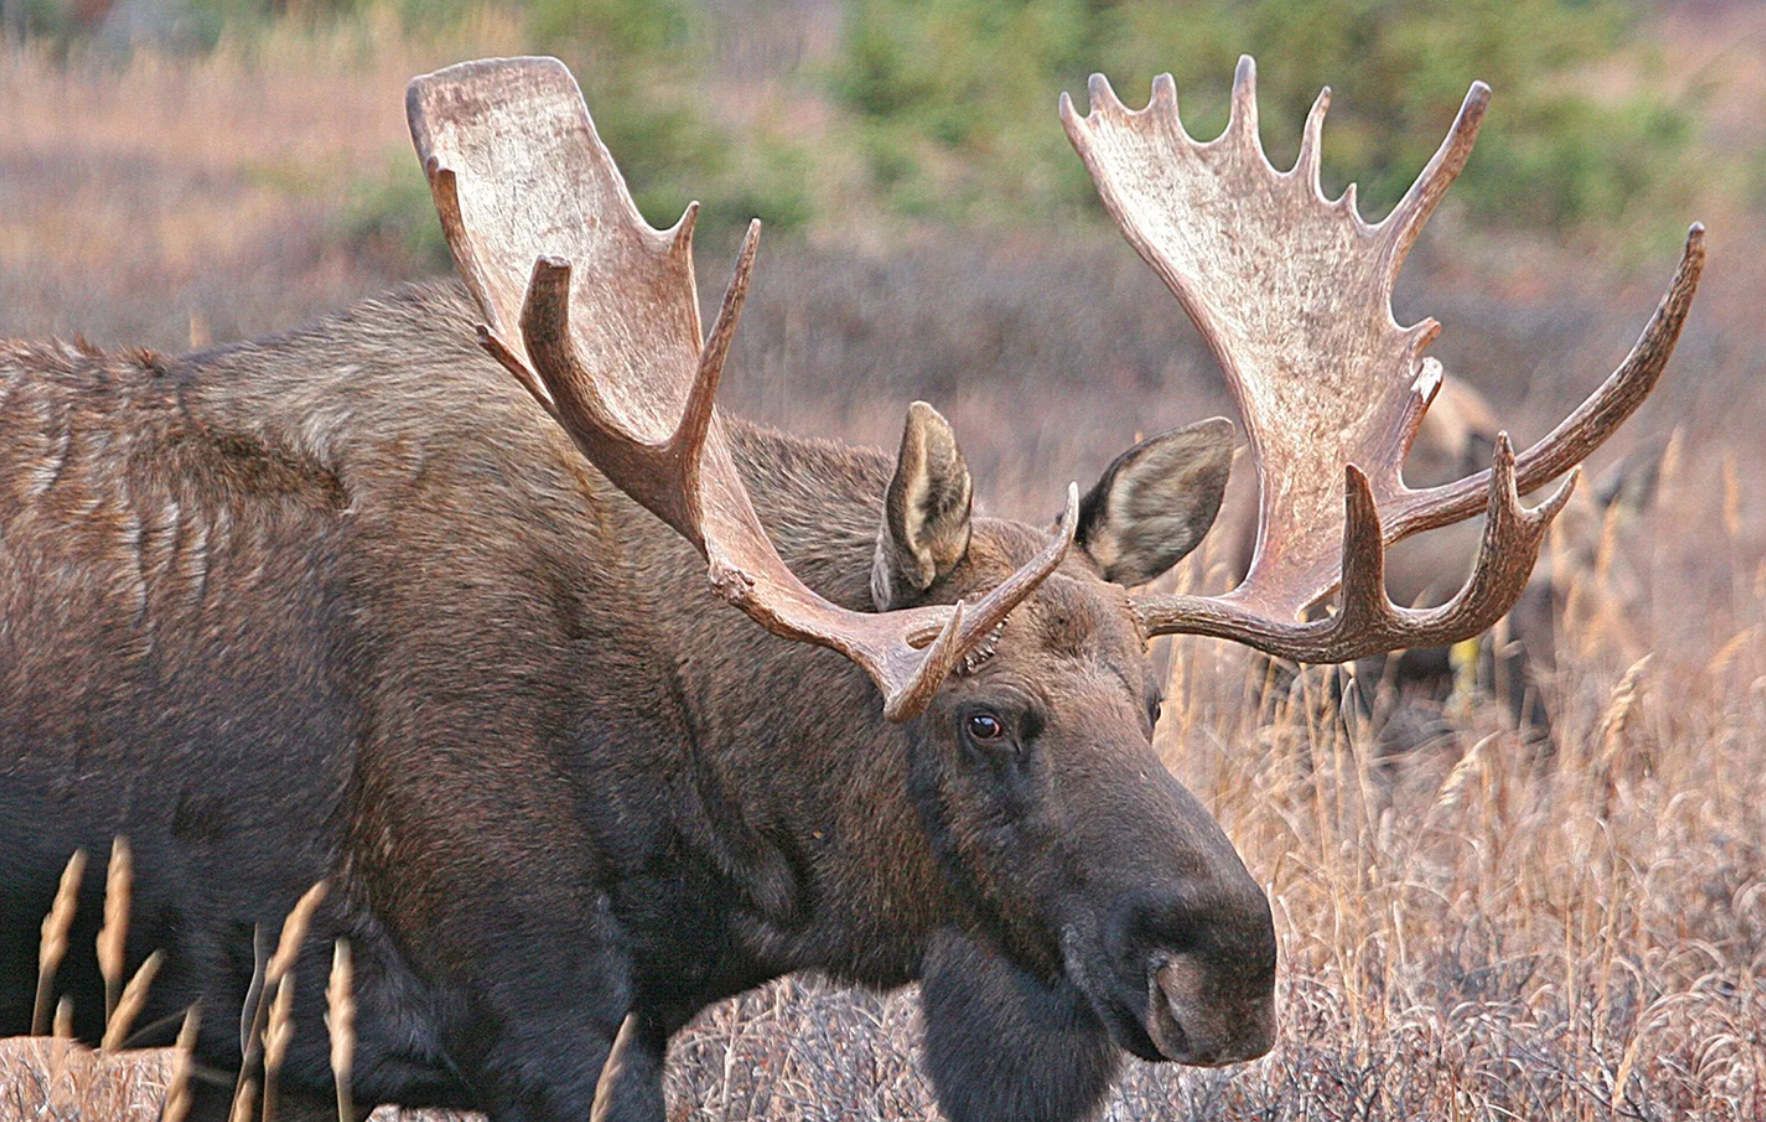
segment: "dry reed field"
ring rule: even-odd
[[[1171,642],[1159,750],[1224,827],[1273,902],[1281,949],[1280,1041],[1261,1061],[1214,1071],[1130,1063],[1105,1119],[1766,1120],[1766,527],[1762,326],[1757,311],[1766,268],[1759,222],[1741,210],[1699,214],[1712,226],[1712,259],[1694,320],[1660,390],[1601,462],[1653,435],[1671,439],[1655,508],[1636,519],[1573,508],[1553,537],[1556,661],[1539,669],[1552,727],[1543,741],[1514,726],[1503,680],[1468,681],[1448,700],[1389,697],[1370,714],[1339,704],[1333,667],[1278,674],[1240,649],[1194,637]],[[406,41],[392,25],[330,36],[278,34],[183,65],[145,55],[108,67],[9,53],[0,64],[0,335],[84,334],[101,345],[143,344],[167,350],[277,329],[414,274],[414,259],[348,223],[357,188],[409,154],[401,117],[404,79],[453,58],[511,48],[513,34],[490,18],[447,40]],[[1135,436],[1231,409],[1208,358],[1167,293],[1114,235],[1081,232],[982,244],[951,237],[860,256],[822,240],[766,248],[727,383],[732,409],[799,431],[887,444],[913,396],[934,400],[962,438],[983,505],[1013,516],[1052,514],[1067,478],[1089,479]],[[1617,363],[1667,271],[1665,255],[1625,272],[1589,267],[1571,251],[1471,239],[1444,213],[1400,289],[1400,319],[1438,316],[1447,375],[1477,382],[1527,443]],[[937,1113],[916,1057],[915,995],[850,992],[794,976],[706,1011],[675,1043],[667,1082],[674,1119],[919,1119]],[[85,1051],[53,1038],[0,1041],[0,1119],[158,1119],[177,1056]],[[1723,108],[1765,88],[1766,24],[1743,13],[1720,34],[1760,48],[1712,112],[1721,128],[1748,129]],[[1212,592],[1226,588],[1228,546],[1219,532],[1168,581]],[[1424,742],[1391,752],[1388,722],[1411,720],[1428,712]],[[1714,41],[1675,25],[1674,58],[1717,56]],[[701,252],[703,277],[721,277],[726,264]],[[1231,501],[1242,511],[1251,489],[1239,478]]]

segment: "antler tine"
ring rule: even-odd
[[[1291,172],[1298,180],[1302,191],[1323,201],[1321,171],[1322,129],[1331,99],[1331,89],[1328,85],[1322,88],[1309,112],[1304,126],[1299,154]]]
[[[557,60],[519,59],[469,63],[414,80],[407,100],[411,126],[457,266],[486,317],[479,339],[563,428],[606,479],[673,528],[706,558],[710,587],[774,634],[835,649],[859,665],[881,690],[889,720],[907,720],[921,713],[955,665],[1041,583],[1063,560],[1077,524],[1077,488],[1071,488],[1064,524],[1037,556],[976,603],[867,614],[822,599],[796,578],[770,543],[742,480],[715,406],[715,396],[749,286],[761,224],[751,223],[710,336],[701,339],[691,246],[697,203],[667,232],[645,224],[590,119],[574,80]]]
[[[1640,406],[1654,388],[1665,369],[1689,313],[1705,261],[1704,226],[1695,222],[1689,229],[1681,258],[1666,292],[1627,357],[1597,389],[1549,433],[1517,457],[1517,479],[1521,492],[1530,492],[1586,458]],[[1388,542],[1477,515],[1487,476],[1481,472],[1455,482],[1428,489],[1404,491],[1395,501],[1388,523]]]
[[[1388,240],[1388,275],[1394,280],[1417,237],[1439,203],[1463,170],[1470,156],[1489,103],[1490,87],[1482,81],[1474,81],[1468,91],[1446,137],[1398,204],[1378,228]]]
[[[1345,468],[1345,528],[1342,552],[1342,599],[1336,614],[1308,622],[1283,621],[1240,605],[1233,597],[1166,596],[1138,598],[1135,608],[1148,635],[1184,633],[1231,639],[1274,655],[1306,662],[1346,662],[1404,647],[1447,645],[1490,628],[1509,608],[1527,584],[1548,526],[1567,502],[1580,476],[1576,468],[1547,501],[1528,509],[1515,486],[1514,457],[1506,434],[1500,434],[1487,487],[1488,519],[1473,572],[1451,600],[1437,608],[1417,609],[1392,604],[1384,584],[1385,533],[1368,477],[1352,464]]]
[[[1256,97],[1256,67],[1253,57],[1242,54],[1236,66],[1231,95],[1229,122],[1225,135],[1237,138],[1237,143],[1254,152],[1260,157],[1264,156],[1259,130],[1258,107]]]
[[[1486,85],[1474,82],[1445,140],[1391,216],[1371,227],[1356,212],[1354,186],[1333,203],[1319,189],[1319,149],[1330,90],[1322,92],[1308,115],[1299,156],[1287,173],[1271,168],[1255,135],[1254,66],[1242,59],[1235,77],[1231,123],[1221,141],[1197,145],[1175,122],[1175,98],[1158,89],[1149,110],[1125,113],[1101,81],[1093,80],[1093,112],[1081,119],[1064,98],[1062,118],[1110,213],[1134,247],[1170,287],[1216,354],[1245,422],[1261,485],[1257,546],[1245,581],[1226,597],[1145,597],[1138,604],[1149,633],[1201,633],[1240,640],[1268,652],[1309,661],[1335,661],[1399,647],[1450,642],[1478,632],[1509,608],[1525,583],[1546,525],[1562,506],[1568,486],[1538,508],[1526,510],[1517,494],[1569,469],[1608,436],[1654,386],[1687,312],[1702,257],[1702,232],[1695,228],[1673,287],[1628,361],[1593,398],[1517,462],[1505,437],[1489,472],[1421,493],[1403,485],[1401,464],[1441,380],[1440,364],[1422,353],[1440,330],[1433,319],[1402,327],[1391,316],[1391,284],[1422,226],[1466,163],[1490,96]],[[1422,612],[1392,605],[1383,588],[1384,547],[1408,533],[1472,516],[1487,508],[1491,518],[1475,574],[1448,605]],[[1307,611],[1338,588],[1343,598],[1335,616],[1301,623]]]
[[[1170,73],[1162,73],[1153,79],[1152,96],[1147,110],[1162,116],[1181,129],[1181,124],[1175,83]],[[1100,82],[1105,90],[1109,89],[1108,84],[1102,80],[1102,74],[1093,77]]]
[[[1116,95],[1105,76],[1101,74],[1092,74],[1088,80],[1088,91],[1094,111],[1120,117],[1128,115],[1129,111]]]
[[[1518,597],[1528,581],[1547,527],[1567,502],[1581,476],[1576,468],[1547,500],[1532,509],[1525,506],[1516,487],[1515,458],[1507,433],[1499,433],[1487,485],[1487,523],[1472,574],[1452,599],[1436,609],[1415,609],[1391,604],[1383,580],[1384,539],[1378,512],[1364,476],[1358,489],[1354,486],[1348,523],[1357,540],[1353,548],[1346,542],[1342,606],[1338,617],[1344,621],[1342,643],[1333,660],[1346,660],[1402,646],[1439,646],[1488,629]],[[1355,623],[1363,620],[1368,640],[1357,639]],[[1379,559],[1372,565],[1354,563],[1354,555]]]
[[[971,608],[959,600],[952,617],[926,652],[911,678],[886,702],[885,715],[889,720],[900,720],[923,709],[959,660],[1005,620],[1011,611],[1060,565],[1073,541],[1078,522],[1079,494],[1076,482],[1069,484],[1066,509],[1056,530],[1039,554]]]
[[[683,512],[697,525],[701,520],[701,474],[705,447],[715,415],[715,396],[746,298],[762,225],[754,218],[746,231],[738,260],[702,354],[698,374],[689,393],[681,419],[668,444],[670,459],[679,464],[682,475],[680,490],[688,506]],[[697,208],[692,207],[682,221],[689,239]],[[689,538],[703,549],[705,543],[689,534]]]

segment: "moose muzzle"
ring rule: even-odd
[[[1144,1028],[1161,1054],[1170,1061],[1193,1066],[1216,1066],[1255,1059],[1268,1051],[1274,1042],[1276,1021],[1272,991],[1250,999],[1221,1000],[1218,968],[1211,968],[1193,954],[1157,954],[1150,963],[1147,975],[1147,1009]]]

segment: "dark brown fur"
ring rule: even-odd
[[[407,289],[284,336],[175,359],[23,344],[0,351],[0,1036],[27,1027],[39,921],[69,851],[129,835],[138,871],[130,966],[157,947],[169,955],[144,1016],[144,1043],[169,1038],[185,1005],[203,1003],[201,1057],[214,1068],[238,1065],[237,1012],[253,970],[253,927],[272,932],[308,883],[333,882],[298,967],[297,1032],[282,1082],[292,1102],[329,1096],[320,985],[335,937],[354,944],[360,1009],[355,1099],[475,1107],[502,1121],[586,1117],[609,1042],[629,1011],[640,1029],[615,1093],[615,1117],[658,1118],[665,1040],[704,1004],[795,969],[885,988],[935,973],[928,1009],[933,1081],[953,1118],[1073,1117],[1096,1106],[1122,1045],[1157,1059],[1143,1025],[1147,955],[1176,954],[1206,965],[1219,1028],[1180,1059],[1217,1063],[1267,1048],[1274,948],[1267,905],[1218,827],[1160,766],[1149,745],[1157,691],[1123,594],[1079,550],[1012,618],[992,659],[948,685],[921,719],[890,726],[865,675],[834,653],[772,637],[706,591],[703,561],[670,530],[608,486],[514,382],[471,344],[473,314],[455,286]],[[731,423],[739,461],[766,527],[791,567],[823,596],[866,611],[890,457]],[[990,586],[1037,549],[1044,531],[977,518],[968,550],[916,600],[948,602]],[[94,963],[76,952],[62,972],[81,1035],[96,1036],[102,1005]],[[1027,1081],[993,1087],[952,1039],[1016,1052]],[[977,705],[1006,715],[1010,745],[980,748],[959,731]],[[101,889],[87,884],[73,946],[90,947]],[[1059,1009],[1077,1050],[1036,1010]]]

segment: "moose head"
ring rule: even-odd
[[[1156,80],[1148,107],[1130,112],[1098,76],[1085,117],[1063,96],[1060,115],[1113,220],[1176,296],[1216,355],[1242,417],[1261,487],[1255,554],[1242,584],[1218,597],[1140,591],[1195,546],[1216,515],[1230,460],[1234,427],[1219,418],[1147,440],[1118,457],[1084,497],[1074,485],[1052,530],[973,516],[970,479],[951,429],[928,405],[911,408],[868,561],[829,575],[827,559],[798,547],[815,576],[800,580],[764,527],[828,516],[749,489],[755,437],[713,404],[755,263],[760,223],[751,224],[711,331],[702,332],[691,251],[694,207],[669,231],[652,230],[638,213],[567,71],[553,59],[469,62],[414,81],[408,101],[412,128],[457,265],[483,316],[478,338],[604,477],[703,556],[711,590],[777,638],[839,652],[875,684],[881,740],[903,745],[898,770],[879,764],[859,798],[906,801],[915,838],[879,841],[857,877],[889,881],[891,852],[907,867],[922,848],[940,876],[924,917],[871,882],[843,884],[857,898],[904,909],[899,921],[919,932],[906,974],[923,980],[928,1064],[942,1104],[953,1118],[1073,1117],[1097,1103],[1123,1049],[1148,1059],[1214,1065],[1254,1058],[1272,1046],[1276,945],[1267,902],[1219,827],[1163,767],[1150,746],[1159,703],[1147,644],[1161,634],[1209,634],[1296,661],[1341,662],[1397,648],[1446,644],[1487,629],[1523,591],[1547,527],[1575,485],[1575,466],[1631,414],[1656,383],[1686,316],[1704,255],[1696,226],[1668,292],[1629,357],[1587,401],[1539,443],[1517,456],[1501,436],[1488,470],[1426,490],[1406,487],[1400,468],[1443,376],[1426,351],[1440,326],[1394,322],[1390,293],[1408,250],[1468,158],[1490,91],[1475,83],[1438,152],[1388,218],[1370,226],[1357,211],[1354,188],[1332,201],[1319,186],[1320,137],[1330,91],[1313,106],[1294,168],[1275,170],[1260,147],[1252,61],[1240,61],[1226,133],[1204,144],[1184,132],[1170,76]],[[1409,534],[1483,514],[1488,524],[1473,573],[1450,602],[1425,611],[1394,605],[1384,589],[1385,546]],[[841,975],[875,981],[854,955],[820,964]],[[634,1009],[607,1070],[645,1033]],[[1570,477],[1534,509],[1518,497],[1567,472]]]

